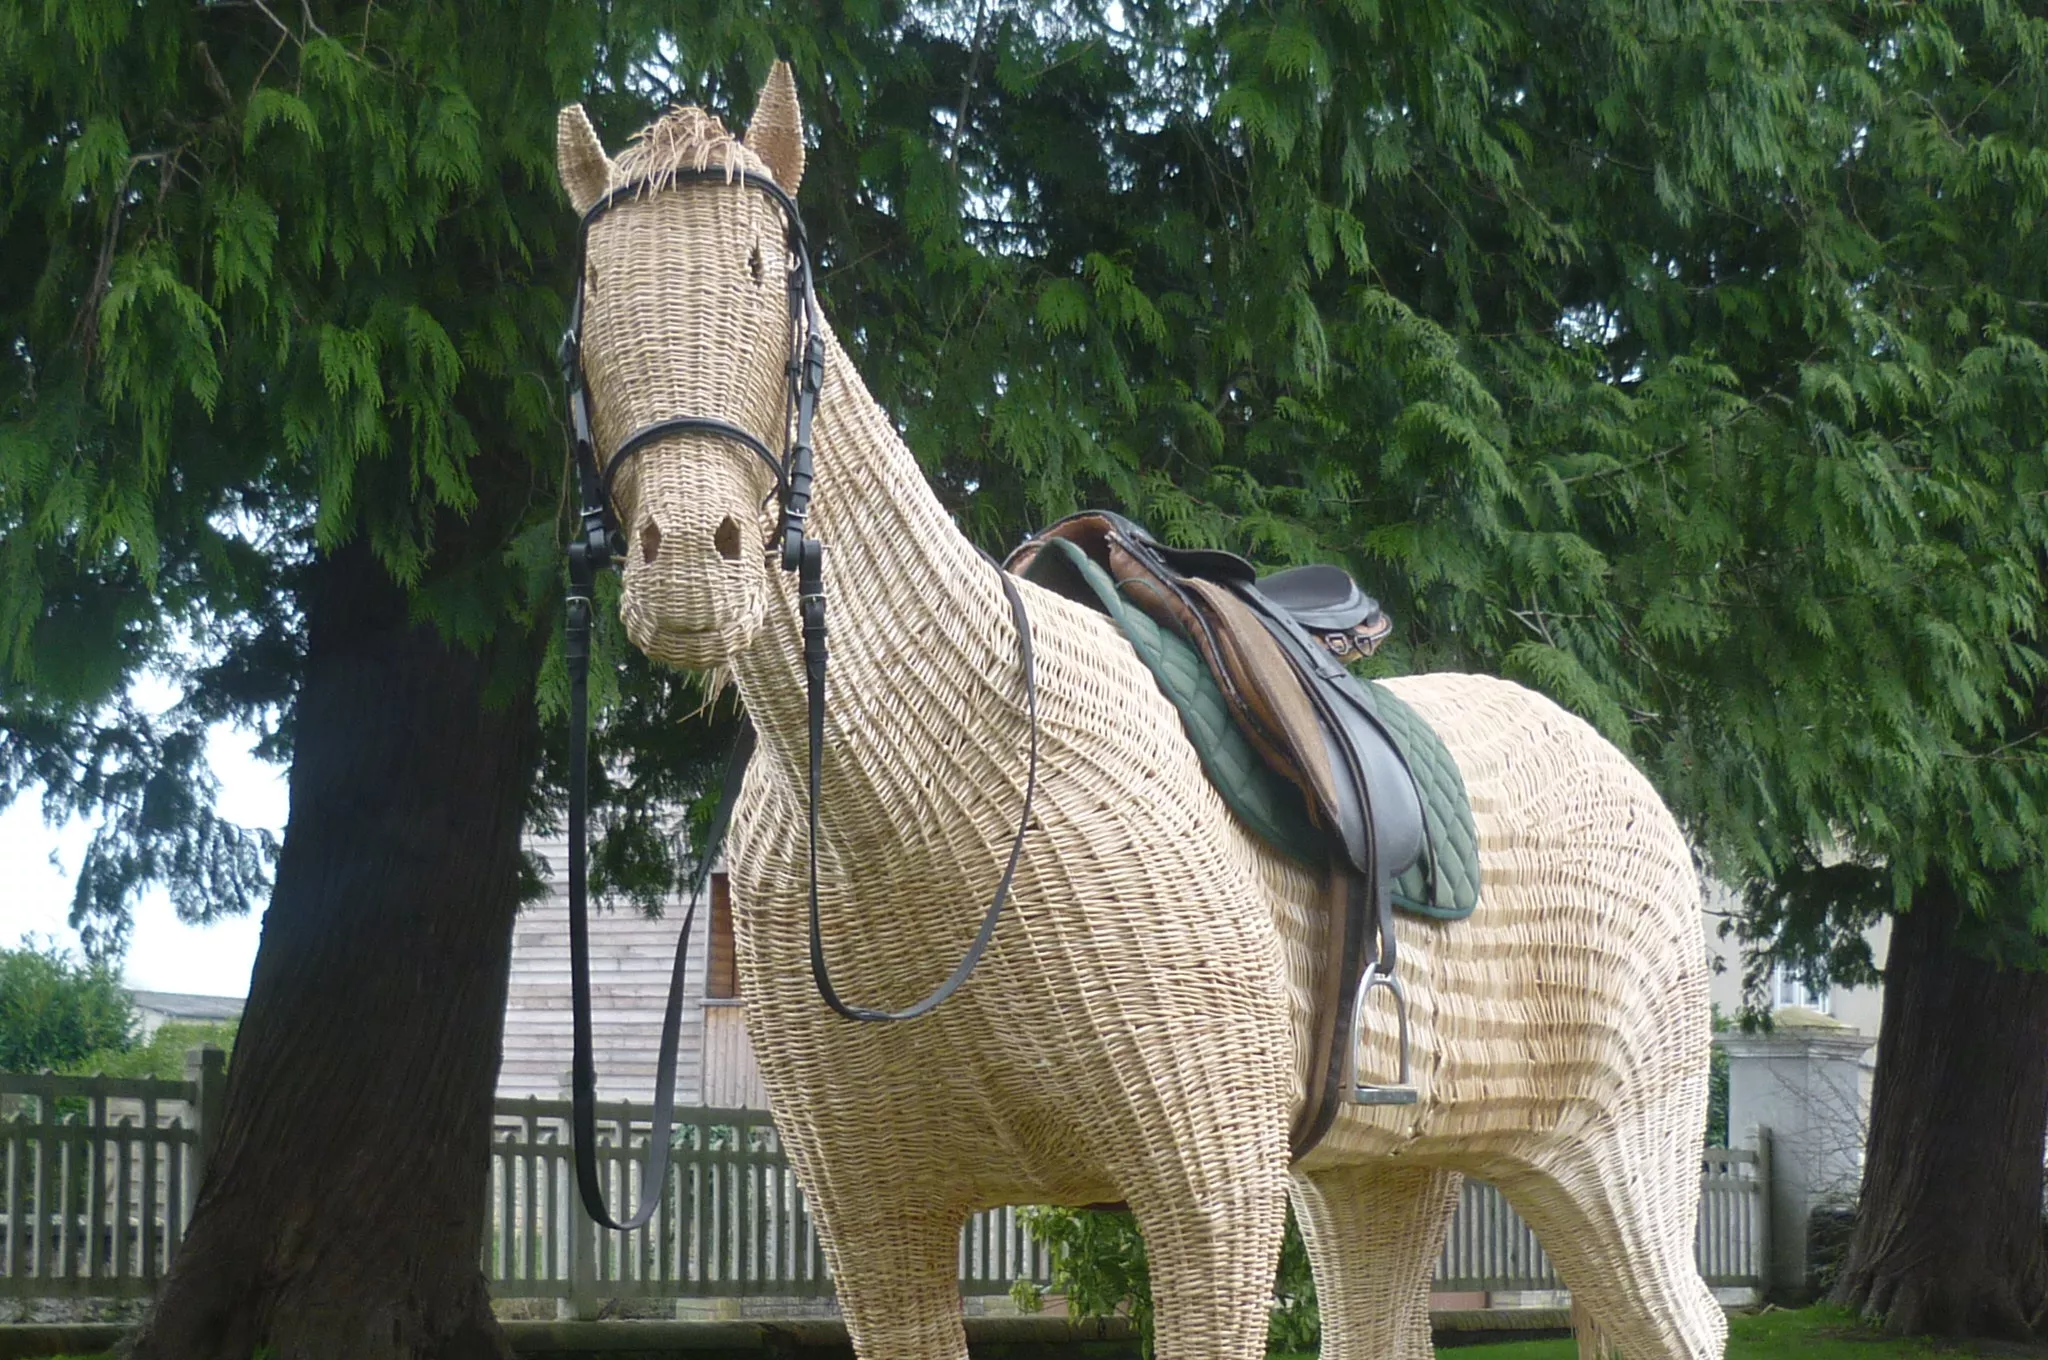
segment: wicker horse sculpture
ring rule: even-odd
[[[1024,583],[1036,659],[1039,780],[1009,912],[971,983],[936,1011],[902,1025],[853,1025],[820,1002],[807,949],[807,717],[796,586],[773,560],[770,471],[733,439],[681,431],[639,451],[610,490],[627,545],[621,614],[632,641],[656,661],[729,671],[760,734],[728,842],[738,960],[764,1083],[826,1248],[854,1345],[865,1360],[960,1360],[966,1353],[955,1270],[959,1227],[978,1207],[1128,1202],[1147,1240],[1162,1358],[1250,1360],[1262,1354],[1286,1195],[1293,1195],[1312,1255],[1329,1360],[1430,1356],[1427,1292],[1462,1173],[1496,1184],[1541,1238],[1576,1298],[1584,1355],[1609,1345],[1629,1360],[1720,1357],[1726,1323],[1692,1261],[1710,1030],[1697,883],[1679,828],[1638,770],[1583,722],[1517,685],[1467,674],[1410,677],[1391,686],[1441,734],[1463,772],[1481,841],[1481,905],[1465,922],[1400,921],[1419,1104],[1345,1110],[1314,1152],[1290,1166],[1288,1128],[1304,1088],[1324,885],[1250,836],[1206,780],[1174,710],[1107,618]],[[958,531],[828,330],[810,523],[824,541],[833,633],[818,852],[824,947],[839,989],[861,1005],[900,1005],[926,994],[965,950],[1016,836],[1031,740],[1012,613],[994,570]],[[794,84],[778,64],[741,139],[695,108],[672,111],[612,162],[578,106],[560,116],[560,178],[579,213],[637,182],[587,227],[581,353],[601,451],[677,413],[718,416],[777,446],[785,432],[790,323],[782,207],[737,176],[751,170],[796,195],[805,162]],[[1373,1015],[1360,1067],[1393,1069],[1393,1022]],[[735,181],[673,176],[723,166]]]

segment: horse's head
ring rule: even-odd
[[[677,108],[643,131],[615,163],[608,157],[579,105],[561,111],[558,132],[559,178],[578,213],[586,213],[616,190],[637,185],[589,223],[583,257],[581,355],[600,465],[637,431],[675,417],[714,418],[739,427],[779,454],[783,447],[791,337],[788,224],[774,195],[739,181],[742,171],[762,173],[794,197],[804,166],[801,122],[789,69],[778,62],[759,98],[753,122],[743,140],[730,137],[716,119],[696,108]],[[770,593],[774,476],[759,456],[733,438],[694,433],[661,436],[623,463],[613,484],[613,503],[627,541],[622,616],[633,642],[656,660],[696,669],[721,663],[750,644],[761,626]],[[677,177],[709,168],[727,172],[709,179]]]

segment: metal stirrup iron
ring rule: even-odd
[[[1412,1105],[1418,1102],[1418,1093],[1412,1081],[1410,1023],[1405,989],[1395,971],[1397,959],[1390,890],[1383,883],[1377,895],[1376,948],[1360,980],[1351,1014],[1350,1031],[1341,1070],[1341,1099],[1356,1105]],[[1374,991],[1386,990],[1394,1002],[1397,1025],[1398,1067],[1396,1081],[1388,1085],[1359,1081],[1357,1070],[1359,1048],[1364,1038],[1366,1009]]]

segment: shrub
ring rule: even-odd
[[[1729,1111],[1730,1071],[1728,1054],[1721,1046],[1713,1045],[1710,1056],[1709,1093],[1705,1142],[1708,1147],[1730,1147]],[[1733,1027],[1716,1003],[1711,1010],[1711,1027],[1716,1032],[1725,1032]]]
[[[133,1006],[116,973],[99,964],[80,964],[53,943],[38,947],[31,937],[17,949],[0,951],[0,1071],[30,1072],[67,1067],[97,1050],[123,1051],[132,1046],[137,1021]]]
[[[184,1080],[187,1050],[206,1043],[231,1051],[239,1022],[191,1022],[171,1021],[160,1025],[147,1042],[122,1048],[102,1048],[62,1067],[69,1074],[169,1080]]]
[[[1023,1211],[1023,1223],[1049,1250],[1052,1291],[1064,1295],[1071,1315],[1080,1318],[1127,1316],[1139,1334],[1144,1356],[1153,1355],[1154,1314],[1145,1246],[1133,1216],[1128,1212],[1033,1207]],[[1314,1350],[1319,1339],[1319,1313],[1308,1255],[1290,1205],[1274,1287],[1274,1309],[1269,1324],[1269,1347],[1288,1351]],[[1036,1307],[1037,1290],[1022,1283],[1012,1294],[1024,1308]]]
[[[1816,1298],[1827,1298],[1843,1265],[1858,1222],[1857,1204],[1851,1199],[1826,1198],[1815,1204],[1810,1214],[1807,1227],[1808,1284]]]
[[[1320,1314],[1309,1256],[1290,1204],[1275,1285],[1276,1304],[1269,1322],[1269,1349],[1291,1352],[1315,1351],[1320,1342]]]

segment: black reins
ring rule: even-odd
[[[735,745],[678,939],[657,1064],[655,1103],[638,1207],[623,1223],[613,1219],[604,1203],[595,1151],[595,1086],[587,925],[588,677],[595,576],[623,558],[625,547],[611,497],[616,476],[629,460],[658,441],[677,435],[704,434],[741,443],[773,472],[780,509],[780,564],[797,576],[807,703],[808,775],[808,920],[810,965],[820,997],[837,1015],[856,1022],[894,1022],[926,1015],[966,983],[992,939],[1012,886],[1031,818],[1038,762],[1038,727],[1031,631],[1023,600],[1009,574],[995,566],[1017,630],[1030,737],[1022,811],[1006,866],[976,935],[955,970],[927,997],[900,1012],[850,1005],[833,988],[823,952],[818,885],[819,810],[828,654],[821,542],[806,532],[813,477],[812,430],[823,381],[825,344],[807,241],[795,202],[776,182],[753,171],[682,169],[614,188],[582,216],[576,290],[560,356],[567,388],[574,461],[581,495],[579,532],[568,546],[569,578],[565,623],[565,655],[570,681],[569,897],[573,1019],[572,1111],[577,1179],[582,1203],[596,1224],[626,1232],[646,1225],[661,1202],[671,1150],[675,1073],[689,941],[695,910],[737,796],[755,733],[745,724]],[[581,350],[587,254],[591,226],[614,207],[677,183],[728,183],[766,192],[783,212],[792,264],[788,278],[791,342],[781,458],[752,432],[718,417],[681,416],[636,428],[603,463],[598,460]]]

